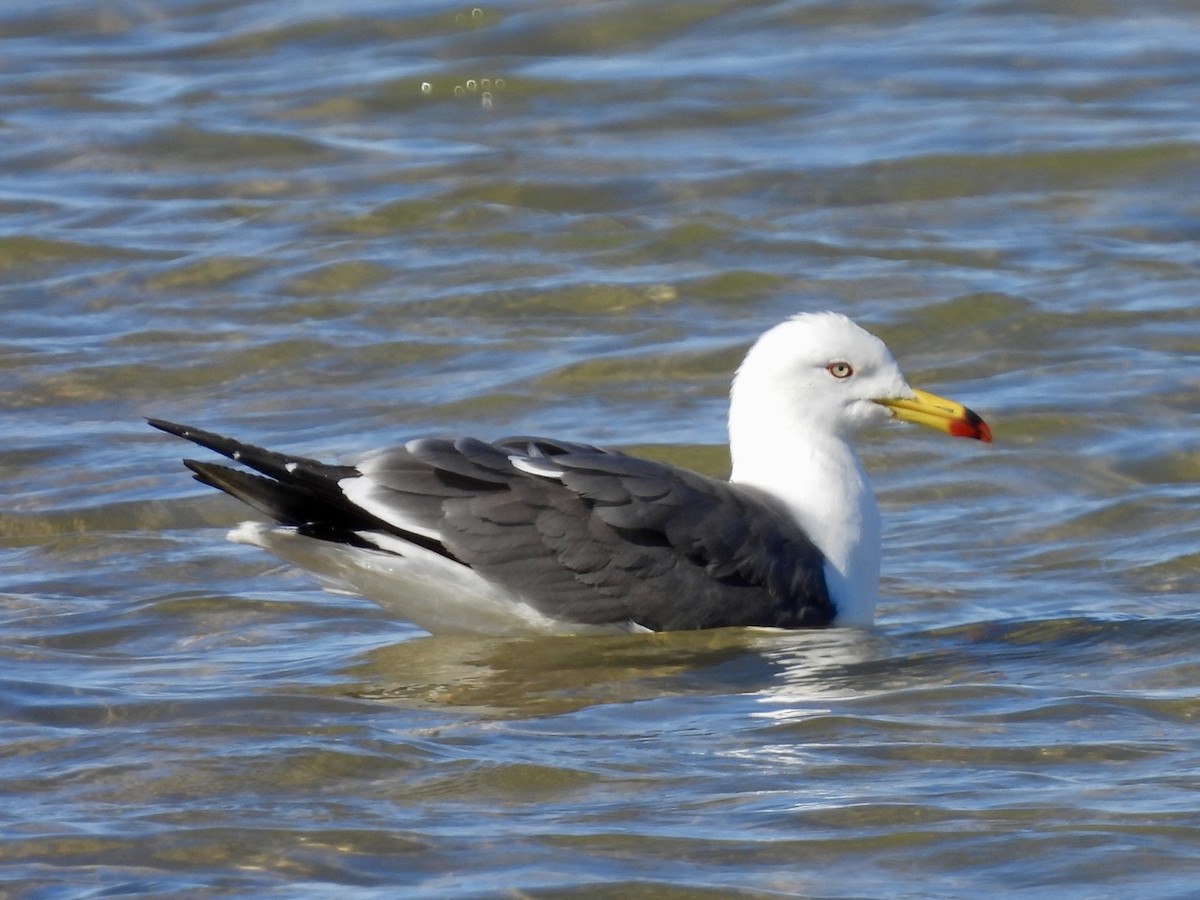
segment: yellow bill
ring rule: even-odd
[[[914,390],[914,399],[891,399],[875,401],[890,409],[896,419],[926,426],[959,437],[968,437],[987,442],[992,442],[990,429],[984,420],[970,409],[954,401],[920,390]]]

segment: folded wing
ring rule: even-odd
[[[274,520],[312,538],[404,556],[406,543],[441,554],[447,561],[467,567],[551,619],[583,625],[633,624],[656,631],[748,625],[794,628],[827,625],[835,615],[824,580],[823,557],[804,532],[769,500],[752,490],[674,467],[582,444],[519,436],[489,443],[473,439],[422,439],[368,456],[355,466],[340,466],[274,452],[186,426],[151,419],[154,426],[215,451],[250,468],[254,473],[212,463],[184,461],[199,480],[233,495]]]

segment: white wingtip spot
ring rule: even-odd
[[[287,462],[285,466],[286,471],[290,473],[294,473],[298,467],[298,464],[295,462]]]

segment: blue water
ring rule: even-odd
[[[0,636],[0,891],[23,897],[129,895],[747,897],[1194,896],[1200,671],[1200,328],[1200,119],[1196,115],[1200,17],[1191,4],[691,2],[500,3],[57,2],[0,9]],[[884,597],[874,630],[782,635],[737,632],[524,641],[432,637],[222,537],[244,513],[188,479],[179,444],[144,427],[142,416],[164,416],[327,459],[423,434],[540,432],[634,448],[720,475],[728,378],[752,337],[796,310],[843,310],[886,338],[914,385],[959,399],[987,416],[997,441],[988,447],[897,427],[863,444],[885,517]]]

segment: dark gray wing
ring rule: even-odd
[[[450,555],[519,594],[541,612],[559,620],[591,624],[631,621],[656,631],[746,625],[794,628],[828,625],[835,612],[825,584],[822,555],[794,521],[758,492],[671,466],[576,443],[521,437],[487,443],[473,439],[416,441],[375,455],[358,466],[364,481],[352,494],[379,518],[436,533]]]
[[[488,443],[472,439],[411,441],[404,447],[376,453],[352,469],[274,453],[191,428],[153,420],[153,425],[214,449],[259,471],[265,478],[220,466],[188,462],[200,479],[230,493],[285,524],[299,525],[315,537],[361,543],[373,531],[384,531],[435,549],[509,589],[546,615],[564,621],[592,625],[632,622],[655,631],[751,625],[796,628],[829,625],[834,613],[823,575],[823,557],[801,529],[767,497],[748,489],[677,468],[581,444],[523,437]]]

